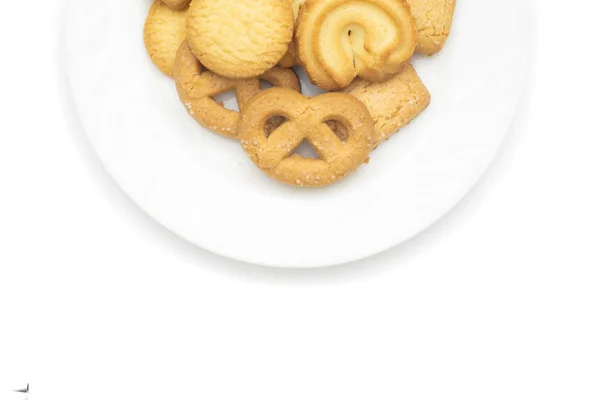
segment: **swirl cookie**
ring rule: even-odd
[[[309,99],[292,90],[280,88],[274,88],[262,92],[252,98],[243,109],[238,126],[238,135],[244,149],[253,162],[269,176],[283,183],[295,186],[325,186],[340,180],[355,170],[367,160],[372,147],[374,131],[372,118],[365,106],[352,96],[341,93],[328,93]],[[297,147],[305,141],[312,145],[319,157],[318,159],[306,158],[294,153]],[[279,125],[273,130],[266,129],[269,121],[279,118]],[[344,136],[334,132],[331,125],[343,127]]]
[[[411,9],[419,33],[417,49],[417,53],[432,55],[441,51],[450,32],[452,23],[456,0],[407,0]]]
[[[188,43],[184,40],[176,56],[174,74],[178,92],[181,100],[192,117],[201,125],[219,134],[233,138],[237,137],[236,129],[239,117],[239,113],[225,108],[214,100],[214,96],[233,90],[234,89],[240,110],[255,95],[261,90],[259,78],[253,78],[241,80],[236,80],[225,78],[205,69],[192,52]],[[300,82],[293,70],[276,67],[263,74],[260,78],[267,81],[275,86],[285,87],[300,92]]]
[[[189,5],[191,1],[192,0],[162,0],[162,2],[170,8],[174,10],[182,10],[186,9]]]
[[[384,81],[399,72],[414,53],[417,42],[417,31],[408,5],[405,0],[306,0],[300,12],[296,35],[300,59],[312,81],[325,90],[337,90],[348,85],[358,76],[369,81]]]
[[[169,76],[173,77],[173,68],[176,54],[181,44],[185,39],[185,31],[186,11],[180,11],[172,10],[159,0],[156,0],[151,7],[144,26],[144,40],[147,51],[155,65],[164,73]]]
[[[342,91],[355,97],[365,105],[373,117],[375,125],[375,146],[386,140],[392,135],[415,118],[430,105],[431,95],[412,66],[408,64],[401,72],[388,81],[379,83],[368,82],[359,78]]]
[[[294,17],[290,0],[194,0],[190,5],[187,20],[187,35],[192,50],[204,66],[222,76],[237,79],[257,77],[277,65],[286,53],[292,39],[294,27]]]

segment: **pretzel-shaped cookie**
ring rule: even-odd
[[[312,81],[325,90],[338,90],[348,85],[357,76],[369,81],[383,81],[398,73],[414,53],[417,43],[417,30],[409,7],[405,0],[307,0],[300,11],[296,35],[300,59]]]
[[[180,98],[190,114],[198,123],[215,132],[225,136],[235,138],[237,137],[236,128],[240,113],[225,108],[214,100],[213,96],[234,90],[240,110],[254,95],[261,91],[259,78],[236,80],[225,78],[205,69],[194,55],[188,43],[184,40],[179,50],[175,62],[175,79]],[[280,86],[300,91],[300,81],[293,70],[276,67],[259,77],[275,86]]]
[[[356,169],[368,158],[374,139],[374,127],[372,118],[365,106],[352,96],[341,93],[328,93],[309,99],[294,91],[282,88],[274,88],[262,92],[252,98],[242,111],[238,127],[238,135],[246,152],[256,165],[268,175],[281,182],[295,186],[324,186],[340,180]],[[304,140],[312,145],[320,159],[305,158],[293,152]],[[275,117],[282,117],[288,119],[269,134],[264,127]],[[345,135],[340,137],[329,127],[334,124],[344,128]]]

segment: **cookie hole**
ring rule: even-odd
[[[311,144],[306,140],[305,140],[295,149],[293,154],[295,154],[308,159],[319,159],[321,158],[316,151],[312,144]]]
[[[234,111],[239,111],[239,109],[234,90],[213,96],[212,97],[217,103],[222,105],[226,109]]]
[[[262,79],[260,79],[259,82],[260,82],[261,90],[264,90],[275,87],[274,86],[274,85],[267,81]]]
[[[283,116],[274,116],[270,118],[269,118],[266,123],[264,129],[264,130],[266,137],[268,137],[279,127],[283,124],[289,120]]]
[[[347,127],[342,122],[335,120],[328,120],[324,122],[329,126],[329,127],[342,142],[344,143],[348,140],[349,136],[349,131]]]

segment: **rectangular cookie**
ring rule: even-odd
[[[387,139],[401,128],[410,122],[429,106],[431,98],[430,93],[421,80],[412,65],[407,65],[399,74],[387,81],[378,83],[368,82],[360,78],[355,79],[343,92],[350,94],[365,104],[375,121],[376,146]]]
[[[417,49],[417,53],[432,55],[437,53],[442,49],[450,31],[455,8],[456,0],[407,0],[414,18],[419,35]]]

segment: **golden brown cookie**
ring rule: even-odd
[[[164,73],[169,76],[173,77],[173,67],[176,54],[183,40],[185,40],[185,29],[186,11],[180,11],[172,10],[159,0],[156,0],[151,7],[145,23],[144,32],[144,40],[147,51],[155,65]]]
[[[415,118],[430,105],[431,95],[419,77],[412,65],[407,65],[401,72],[386,82],[373,83],[358,78],[342,92],[350,94],[362,102],[370,112],[374,120],[375,126],[375,146],[386,140],[392,135]]]
[[[234,90],[240,109],[244,106],[250,98],[257,94],[261,89],[259,78],[253,78],[241,80],[236,80],[225,78],[205,69],[193,54],[188,44],[185,40],[179,49],[175,62],[175,79],[180,99],[190,114],[198,123],[215,132],[228,137],[237,137],[236,128],[240,113],[225,108],[214,100],[214,96]],[[276,67],[263,74],[260,78],[267,81],[273,85],[285,87],[300,92],[300,82],[293,70]]]
[[[299,63],[298,51],[296,42],[294,38],[290,44],[287,52],[283,59],[280,61],[279,65],[285,68],[289,68]],[[294,19],[295,23],[297,22],[299,11],[302,6],[306,0],[292,0],[292,5],[294,13]]]
[[[279,66],[286,68],[290,68],[298,64],[299,60],[298,54],[297,45],[295,41],[292,41],[289,46],[287,51],[283,59],[279,62]]]
[[[419,33],[417,49],[417,53],[432,55],[439,52],[443,47],[450,32],[455,8],[456,0],[407,0],[410,6]]]
[[[174,10],[182,10],[187,9],[191,1],[192,0],[162,0],[162,2],[170,8]]]
[[[373,143],[374,128],[372,118],[364,105],[354,97],[341,93],[328,93],[309,99],[292,90],[281,88],[273,88],[262,92],[252,98],[243,108],[238,126],[238,135],[244,149],[253,162],[269,176],[281,182],[295,186],[324,186],[341,180],[367,160]],[[294,153],[298,146],[305,141],[312,145],[319,158],[306,158]],[[345,134],[338,136],[331,127],[332,124],[342,126]],[[274,130],[267,124],[274,119],[278,119],[277,126]]]
[[[191,48],[202,64],[212,71],[222,76],[237,79],[257,77],[278,64],[287,52],[294,31],[294,20],[292,6],[290,0],[194,0],[190,5],[187,21],[187,35]]]
[[[417,44],[417,31],[406,0],[307,0],[300,11],[296,35],[301,63],[305,67],[310,78],[317,85],[326,90],[338,90],[348,85],[358,76],[369,81],[382,81],[388,79],[400,71],[413,54]]]

